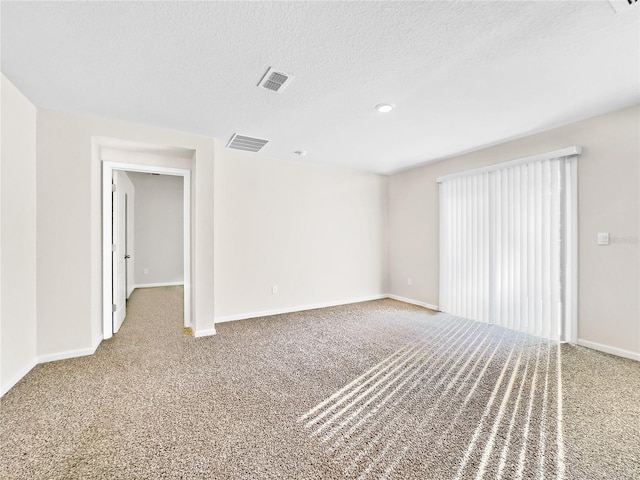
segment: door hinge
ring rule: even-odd
[[[116,304],[112,304],[112,312],[116,312],[117,311],[117,307]]]
[[[111,252],[115,252],[116,250],[116,244],[112,244],[111,250],[113,251]]]
[[[112,184],[111,188],[112,190],[112,192],[116,192],[117,190],[116,184]]]

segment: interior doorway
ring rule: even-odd
[[[135,172],[182,177],[183,190],[183,266],[184,288],[184,327],[191,327],[191,209],[190,170],[148,165],[103,161],[102,175],[103,237],[103,339],[111,338],[119,329],[126,315],[126,299],[130,293],[127,278],[127,227],[127,212],[128,197],[124,191],[114,187],[114,178],[120,172]]]

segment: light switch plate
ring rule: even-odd
[[[607,232],[599,232],[598,235],[597,239],[598,245],[609,245],[610,243],[609,237],[609,233]]]

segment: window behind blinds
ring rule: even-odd
[[[576,240],[577,213],[576,204],[576,177],[578,146],[561,151],[497,165],[439,179],[440,185],[440,309],[444,312],[498,325],[555,340],[571,340],[575,334]]]

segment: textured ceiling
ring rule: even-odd
[[[639,103],[640,99],[640,9],[637,5],[617,15],[608,1],[506,2],[67,2],[1,2],[2,72],[38,107],[82,113],[216,137],[226,142],[234,132],[271,140],[258,156],[332,165],[387,173]],[[296,77],[283,93],[277,94],[255,86],[270,65]],[[381,115],[372,108],[383,101],[397,105],[393,112]],[[308,150],[306,157],[295,157],[294,150]]]

